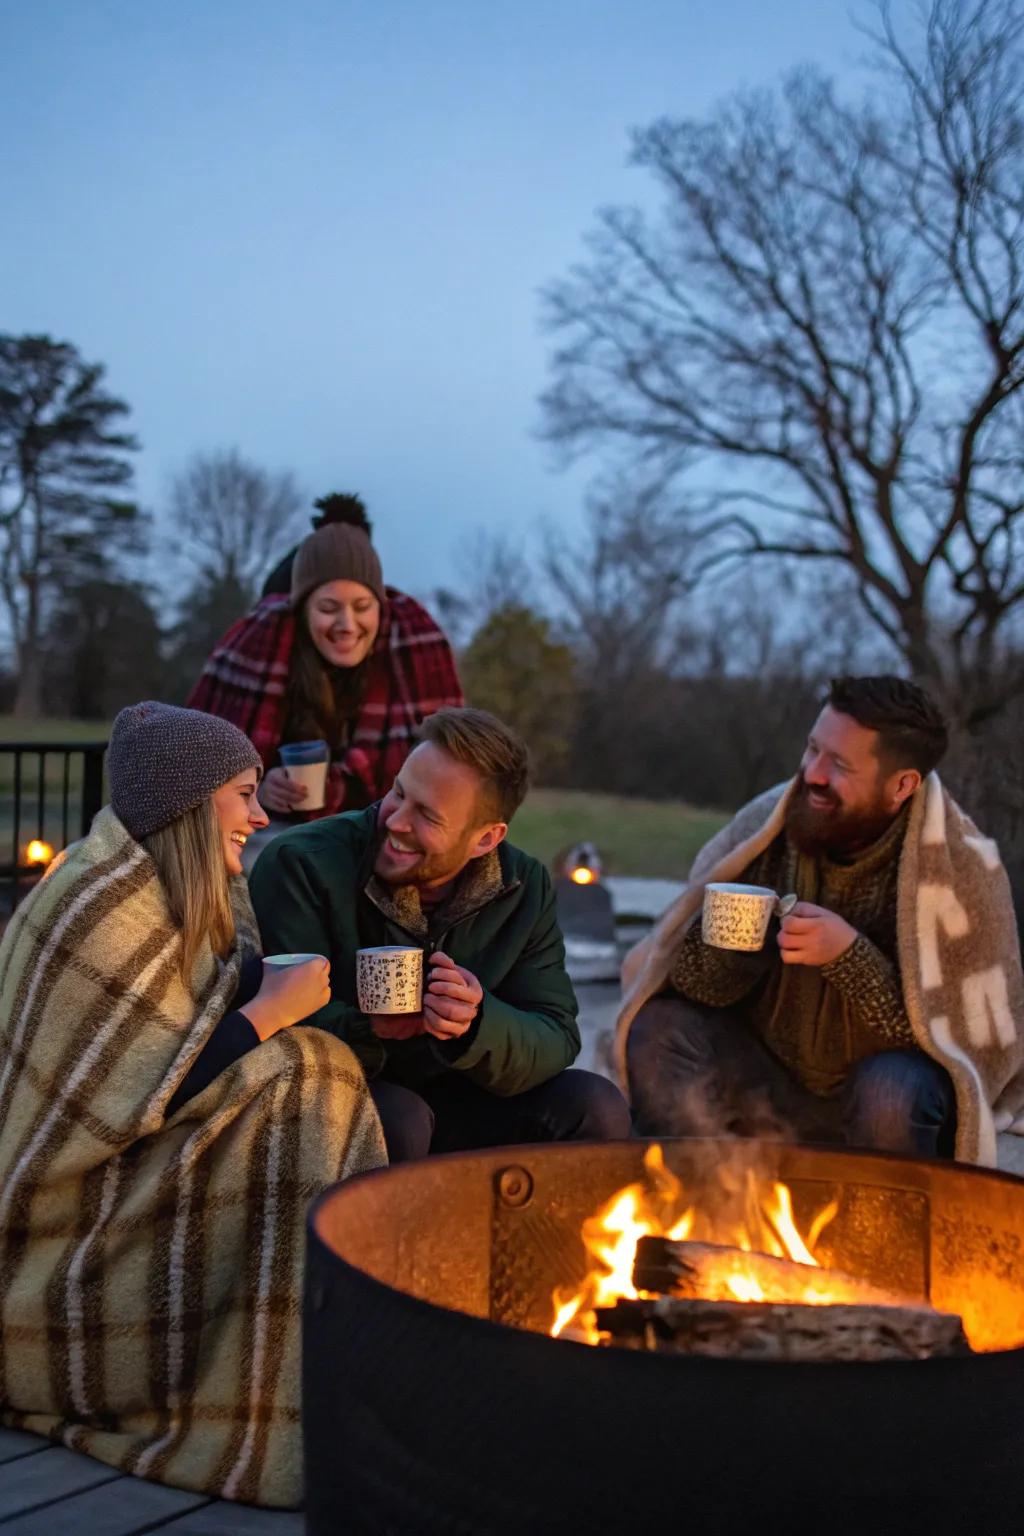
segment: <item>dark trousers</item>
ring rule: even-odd
[[[921,1051],[911,1048],[879,1052],[852,1065],[838,1097],[824,1100],[803,1087],[734,1011],[707,1007],[676,995],[661,995],[647,1003],[635,1019],[629,1036],[627,1060],[635,1132],[643,1136],[689,1135],[794,1136],[803,1141],[828,1141],[921,1157],[952,1156],[956,1123],[955,1092],[947,1071]]]
[[[631,1136],[630,1111],[620,1091],[607,1079],[582,1070],[565,1070],[542,1085],[507,1098],[485,1091],[454,1070],[415,1091],[377,1078],[370,1083],[370,1091],[382,1123],[390,1163],[402,1162],[435,1153],[529,1143],[577,1140],[614,1140]]]

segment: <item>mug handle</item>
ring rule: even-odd
[[[777,898],[775,908],[775,915],[779,918],[784,918],[790,914],[798,903],[799,899],[798,895],[793,892]]]

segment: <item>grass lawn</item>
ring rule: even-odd
[[[728,819],[728,813],[695,809],[678,802],[649,801],[568,790],[534,789],[515,819],[510,839],[517,845],[549,864],[562,849],[585,838],[594,842],[604,856],[607,873],[648,877],[682,878],[699,847]],[[109,723],[54,719],[31,721],[0,715],[0,795],[11,794],[10,758],[4,763],[2,753],[4,742],[100,742],[109,735]],[[61,761],[55,758],[47,762],[48,799],[61,781]],[[26,765],[28,798],[33,800],[34,767],[31,759]],[[5,807],[0,806],[0,839],[6,829]],[[72,775],[72,792],[78,790],[78,771]]]
[[[533,790],[511,826],[510,841],[549,864],[557,853],[578,840],[593,840],[604,858],[606,874],[683,879],[694,856],[703,843],[728,820],[730,813],[695,809],[679,802],[643,800],[565,790]]]
[[[56,718],[36,719],[30,720],[9,715],[0,715],[0,745],[11,742],[39,743],[43,744],[56,742],[79,743],[103,742],[109,738],[111,721],[86,721]]]

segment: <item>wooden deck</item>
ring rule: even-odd
[[[0,1428],[0,1533],[4,1536],[133,1536],[158,1531],[180,1536],[303,1536],[304,1522],[302,1513],[267,1510],[207,1498],[124,1475],[102,1463],[31,1434]]]

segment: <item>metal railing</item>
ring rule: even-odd
[[[104,798],[104,760],[107,742],[14,742],[0,742],[0,926],[38,880],[55,854],[86,833]]]

